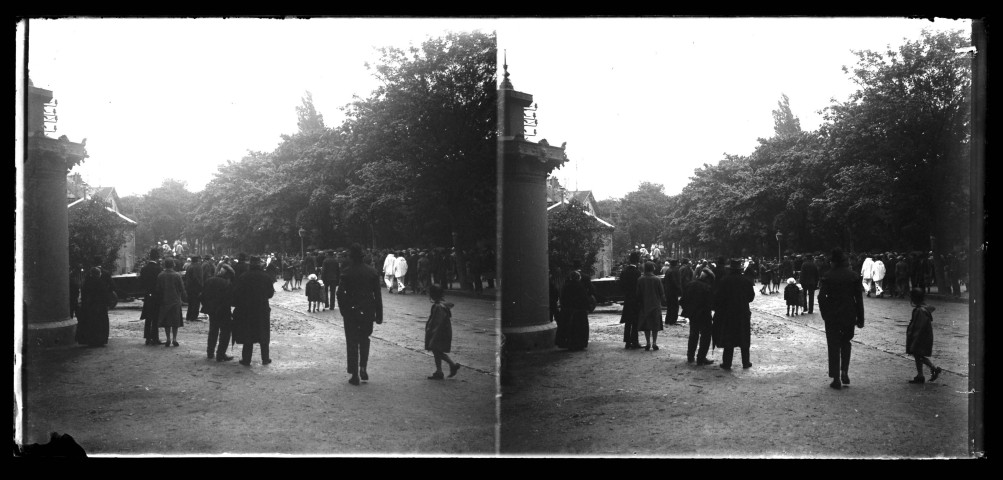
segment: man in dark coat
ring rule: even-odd
[[[373,333],[373,323],[381,324],[383,320],[383,309],[381,291],[381,275],[372,267],[363,263],[362,246],[356,243],[349,247],[349,264],[343,271],[337,291],[338,302],[344,321],[347,346],[348,362],[347,369],[351,377],[348,383],[359,386],[360,379],[368,381],[367,367],[370,345],[369,335]]]
[[[207,359],[215,359],[219,362],[230,361],[234,358],[226,354],[227,348],[230,341],[232,316],[231,316],[233,268],[226,264],[221,264],[217,274],[206,281],[202,294],[202,312],[209,315],[209,331],[207,347]]]
[[[150,249],[150,259],[140,271],[139,278],[140,285],[146,294],[143,300],[143,308],[141,314],[141,319],[145,320],[144,327],[144,337],[146,340],[146,345],[158,345],[162,344],[159,337],[159,299],[156,294],[157,286],[157,278],[163,270],[158,260],[160,256],[160,250],[156,248]]]
[[[666,315],[664,321],[665,325],[676,325],[679,315],[679,298],[682,293],[682,287],[680,283],[680,279],[678,261],[672,258],[669,263],[669,269],[664,275],[662,281],[663,290],[665,294],[666,304]]]
[[[341,276],[339,263],[334,251],[329,250],[322,264],[322,274],[321,279],[323,282],[323,294],[325,309],[329,309],[333,310],[335,308],[337,287]]]
[[[700,277],[686,285],[680,303],[683,310],[683,315],[690,320],[690,329],[687,350],[687,362],[692,363],[696,361],[697,365],[710,365],[714,363],[706,358],[710,346],[712,333],[712,318],[713,298],[710,284],[713,274],[709,271],[703,270]]]
[[[743,369],[752,367],[749,350],[751,343],[751,311],[748,306],[755,298],[755,289],[753,283],[742,274],[741,262],[737,260],[732,260],[730,266],[730,273],[717,282],[718,287],[714,295],[713,339],[716,345],[723,348],[723,352],[721,368],[730,370],[735,347],[739,347],[741,351]]]
[[[271,363],[269,352],[270,330],[270,308],[268,299],[272,298],[274,292],[273,277],[264,271],[260,258],[252,256],[249,271],[236,280],[233,289],[232,305],[235,307],[232,313],[232,330],[234,341],[243,345],[241,365],[250,366],[254,343],[260,343],[262,366]]]
[[[313,251],[308,251],[303,261],[303,273],[304,277],[308,277],[312,274],[316,274],[317,263],[317,259]]]
[[[242,252],[238,254],[236,262],[233,266],[234,270],[234,280],[238,279],[245,273],[249,270],[249,266],[247,262],[247,254]]]
[[[619,285],[624,296],[623,306],[620,323],[624,325],[624,337],[625,349],[639,349],[638,319],[640,307],[636,293],[638,279],[642,276],[637,264],[641,255],[637,251],[629,253],[629,264],[622,269],[619,278]]]
[[[191,257],[191,262],[185,270],[184,279],[184,287],[188,297],[188,309],[185,317],[186,321],[198,321],[200,305],[200,297],[203,284],[203,276],[200,256],[196,255]]]
[[[815,291],[818,286],[819,272],[813,260],[810,257],[803,262],[800,273],[800,279],[806,299],[807,313],[813,314],[815,299]]]
[[[861,284],[863,276],[849,269],[848,261],[840,248],[833,250],[830,260],[831,268],[821,277],[818,304],[824,322],[828,352],[828,374],[832,379],[830,386],[835,389],[841,389],[843,384],[849,384],[848,369],[851,351],[851,340],[854,335],[854,327],[864,328],[864,313]]]

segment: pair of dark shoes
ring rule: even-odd
[[[925,379],[922,375],[918,375],[908,382],[908,383],[913,384],[924,384],[926,380]]]
[[[841,389],[842,385],[839,378],[833,378],[831,383],[830,384],[830,388],[837,389]]]
[[[147,339],[146,341],[146,345],[149,346],[155,346],[163,344],[159,339]]]
[[[743,369],[747,369],[752,367],[753,364],[750,362],[746,363],[743,363]]]
[[[432,380],[444,380],[445,377],[442,371],[436,371],[431,375],[427,377],[427,379]]]
[[[234,357],[227,355],[223,354],[225,355],[219,355],[215,357],[217,362],[221,362],[230,361],[234,359]]]
[[[709,360],[705,358],[701,358],[696,361],[696,365],[701,366],[709,365],[713,365],[715,362]]]
[[[358,375],[357,374],[353,374],[349,380],[348,382],[352,385],[356,386],[360,385],[360,380]]]
[[[242,359],[237,362],[240,364],[249,367],[251,366],[251,362],[248,360],[246,361]]]
[[[450,372],[448,376],[449,377],[451,378],[455,376],[460,369],[461,367],[462,366],[458,363],[453,362],[455,363],[450,367]]]
[[[933,371],[930,378],[930,382],[932,382],[936,380],[940,375],[942,371],[941,367],[936,367]]]

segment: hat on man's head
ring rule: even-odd
[[[786,282],[788,284],[795,284],[796,282],[794,278],[792,277],[790,278],[788,278]]]
[[[734,270],[741,270],[742,268],[742,261],[739,259],[731,259],[729,267]]]
[[[217,276],[231,278],[231,279],[235,276],[235,272],[233,268],[229,265],[225,263],[221,263],[217,270]]]
[[[317,278],[316,274],[311,274],[308,276],[308,280],[317,280],[318,276]]]
[[[830,258],[830,262],[838,264],[845,262],[846,258],[841,248],[837,248],[833,249]]]

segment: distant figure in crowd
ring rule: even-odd
[[[784,290],[784,297],[787,307],[787,316],[798,315],[798,310],[802,301],[801,294],[801,290],[797,285],[794,278],[787,278],[787,285]]]
[[[200,303],[201,290],[204,282],[201,264],[201,257],[197,255],[191,257],[191,262],[185,270],[184,277],[184,287],[188,297],[188,309],[185,318],[189,322],[198,320]]]
[[[394,293],[393,291],[396,277],[394,273],[397,263],[396,258],[393,252],[389,252],[385,258],[382,271],[383,272],[388,293]]]
[[[455,305],[444,301],[443,291],[440,286],[432,285],[429,290],[430,299],[433,303],[430,314],[425,327],[425,348],[433,353],[436,370],[428,379],[433,380],[443,380],[442,362],[445,361],[449,366],[449,377],[454,377],[460,368],[460,364],[452,361],[448,355],[450,351],[452,334],[451,325],[451,308]]]
[[[308,312],[320,312],[320,303],[322,302],[323,292],[323,288],[318,280],[316,274],[309,274],[308,281],[305,289],[305,293],[308,300]]]
[[[624,300],[620,323],[624,325],[624,337],[625,349],[637,349],[642,348],[639,344],[638,321],[640,307],[637,296],[637,284],[642,274],[637,265],[640,257],[639,251],[630,252],[628,264],[621,272],[619,279],[619,285],[624,296]]]
[[[806,297],[804,302],[807,314],[814,314],[815,292],[818,286],[819,270],[812,257],[808,257],[804,262],[801,269],[800,280]]]
[[[723,348],[721,369],[731,369],[734,351],[736,347],[740,348],[743,368],[750,368],[752,364],[750,359],[751,331],[751,311],[748,306],[755,298],[755,288],[751,281],[742,274],[741,261],[733,260],[730,265],[731,272],[718,282],[718,289],[714,297],[713,339],[715,344]]]
[[[900,298],[904,298],[910,291],[909,284],[910,274],[911,276],[910,267],[904,255],[903,255],[898,257],[898,261],[895,270],[895,275],[897,295]]]
[[[343,316],[348,355],[347,370],[350,375],[349,384],[360,385],[360,379],[368,381],[367,367],[370,348],[370,336],[373,331],[373,323],[383,324],[383,308],[381,292],[380,277],[375,269],[363,263],[363,251],[361,245],[354,243],[349,248],[349,264],[342,272],[342,277],[337,292],[341,315]]]
[[[419,257],[417,261],[417,265],[418,293],[430,293],[429,288],[431,284],[432,263],[425,251],[419,253]]]
[[[174,256],[173,250],[169,243],[165,240],[160,243],[161,253],[164,258]],[[174,258],[182,260],[186,257],[183,255],[179,255]]]
[[[325,305],[325,309],[333,310],[336,305],[337,296],[336,294],[341,274],[338,260],[334,250],[330,250],[324,260],[322,266],[323,296],[323,301]]]
[[[85,278],[87,277],[82,265],[78,264],[75,266],[70,268],[69,273],[70,299],[70,318],[74,318],[79,311],[79,307],[80,291]]]
[[[933,342],[932,313],[936,307],[926,305],[924,301],[925,293],[923,289],[917,287],[910,291],[911,304],[914,306],[910,322],[907,328],[906,353],[914,356],[917,374],[909,383],[916,384],[922,384],[926,382],[923,373],[923,365],[928,366],[931,372],[930,382],[935,381],[943,370],[939,367],[935,366],[929,358],[932,354]]]
[[[395,260],[395,264],[393,272],[398,288],[397,293],[404,295],[406,292],[406,277],[408,270],[408,266],[406,258],[403,251],[397,253],[398,254]]]
[[[232,315],[231,308],[232,302],[234,269],[225,263],[220,265],[216,275],[205,282],[202,295],[202,312],[207,314],[209,318],[209,330],[207,346],[207,359],[215,358],[217,362],[231,361],[233,357],[226,354],[230,342],[232,325]]]
[[[150,258],[140,271],[139,282],[145,293],[140,319],[145,320],[144,327],[144,337],[148,346],[161,344],[159,336],[159,318],[160,300],[157,294],[157,279],[163,270],[158,261],[160,254],[159,250],[155,248],[150,250]]]
[[[316,258],[313,251],[308,251],[305,258],[304,257],[302,265],[303,267],[303,273],[307,278],[308,276],[316,273]]]
[[[830,260],[830,270],[825,273],[820,280],[819,299],[819,308],[824,322],[828,353],[828,375],[833,379],[829,387],[840,390],[843,384],[849,384],[848,368],[851,354],[851,341],[855,333],[854,328],[864,328],[864,312],[861,287],[862,277],[849,269],[848,260],[840,248],[833,250]]]
[[[865,258],[860,269],[861,283],[867,297],[871,297],[873,289],[873,276],[874,262],[872,258],[869,254],[864,254]]]
[[[292,289],[294,290],[298,290],[302,289],[301,284],[302,284],[303,274],[302,261],[297,261],[293,266],[293,279],[294,281]]]
[[[884,293],[883,288],[883,284],[886,273],[886,268],[880,256],[877,256],[872,265],[872,284],[875,291],[875,298],[883,298]]]
[[[549,287],[549,305],[550,321],[553,322],[558,320],[560,312],[560,306],[559,302],[561,289],[563,286],[561,268],[556,266],[550,270]]]
[[[177,239],[174,244],[173,250],[174,256],[178,258],[182,258],[186,255],[186,250],[181,241]]]
[[[186,302],[188,297],[181,274],[174,270],[176,262],[174,259],[165,259],[164,264],[164,270],[157,277],[157,296],[159,300],[158,325],[164,329],[166,337],[165,347],[178,346],[177,335],[178,328],[183,326],[182,315],[182,303]]]
[[[269,353],[270,331],[270,311],[269,300],[274,294],[274,277],[264,271],[261,259],[257,257],[251,257],[249,271],[236,280],[233,287],[232,305],[234,309],[232,313],[232,333],[235,342],[243,345],[242,352],[242,358],[238,363],[250,367],[254,344],[259,342],[261,351],[261,365],[268,365],[272,361]]]
[[[239,278],[249,270],[248,257],[246,253],[240,252],[238,255],[236,263],[233,266],[235,274],[234,280],[239,280]]]
[[[582,282],[582,274],[577,270],[573,270],[562,291],[560,299],[561,307],[561,314],[558,322],[555,343],[557,347],[572,350],[582,350],[587,348],[589,334],[588,311],[589,307],[586,288]]]
[[[693,363],[695,359],[698,366],[709,365],[715,363],[706,358],[711,343],[712,331],[712,318],[713,298],[711,290],[711,283],[713,279],[713,273],[708,270],[702,270],[699,278],[686,285],[680,302],[683,310],[682,315],[689,319],[690,327],[687,350],[687,363]]]
[[[110,329],[108,313],[109,298],[114,290],[114,285],[110,273],[101,268],[102,257],[96,257],[92,260],[94,265],[89,269],[81,288],[81,303],[75,338],[77,343],[94,347],[103,346],[108,343]]]
[[[669,262],[668,270],[664,272],[662,280],[662,286],[664,291],[666,308],[665,325],[676,325],[679,315],[679,299],[682,293],[682,287],[680,281],[679,269],[677,260],[674,259]]]
[[[646,341],[645,350],[659,350],[657,343],[658,332],[663,329],[662,306],[665,301],[665,296],[661,281],[654,274],[654,264],[650,261],[644,263],[644,269],[643,276],[639,278],[636,290],[636,294],[640,308],[638,320],[638,330],[644,333]]]

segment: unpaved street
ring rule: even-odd
[[[234,453],[331,454],[494,454],[496,447],[495,301],[447,295],[447,299],[457,304],[453,311],[453,358],[465,366],[455,378],[437,382],[425,379],[435,368],[430,352],[424,351],[424,325],[430,306],[427,297],[384,295],[385,323],[375,326],[369,366],[370,380],[355,388],[347,383],[343,325],[337,310],[306,314],[307,303],[303,291],[285,292],[279,289],[272,301],[272,364],[262,367],[257,346],[250,368],[231,362],[220,363],[206,359],[207,321],[186,323],[179,331],[180,348],[144,346],[138,303],[124,304],[111,311],[111,340],[106,348],[90,348],[74,346],[29,353],[24,362],[25,443],[46,443],[50,431],[70,434],[90,454],[211,454]],[[239,358],[240,344],[230,354]]]
[[[915,375],[913,359],[904,355],[905,330],[911,310],[907,300],[865,299],[866,328],[857,330],[850,370],[851,384],[836,392],[828,387],[825,338],[820,314],[787,317],[781,295],[758,295],[753,306],[752,369],[721,370],[717,365],[700,367],[685,362],[688,325],[669,327],[659,336],[660,351],[624,350],[618,308],[602,308],[590,317],[591,335],[588,349],[582,352],[552,350],[512,356],[511,368],[516,381],[502,389],[501,453],[579,455],[795,457],[967,457],[967,397],[968,305],[936,301],[934,361],[946,371],[937,382],[918,386],[906,383]],[[720,362],[720,348],[709,357]]]

